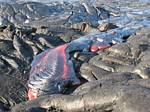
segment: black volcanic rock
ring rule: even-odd
[[[109,112],[148,112],[150,107],[149,103],[150,99],[150,83],[149,79],[150,75],[150,51],[149,16],[148,4],[137,3],[138,0],[119,0],[112,1],[102,0],[82,0],[73,4],[65,2],[58,2],[46,4],[33,2],[19,3],[12,4],[8,3],[0,3],[0,111],[8,111],[12,108],[13,112],[22,111],[55,111],[66,111]],[[71,58],[74,64],[74,68],[79,78],[84,82],[76,90],[76,87],[67,89],[65,95],[54,95],[42,96],[34,101],[27,101],[27,84],[31,62],[34,56],[38,54],[44,50],[58,46],[87,34],[102,31],[106,31],[116,28],[119,27],[128,27],[138,29],[137,34],[124,38],[128,42],[117,44],[108,49],[94,53],[87,51],[78,51],[71,54]],[[45,107],[47,109],[41,109]]]

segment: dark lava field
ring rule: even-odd
[[[77,0],[68,1],[60,0],[55,1],[51,0],[40,1],[36,0],[10,0],[6,1],[0,0],[0,112],[150,112],[150,0],[82,0],[76,1]],[[89,50],[76,50],[70,53],[70,57],[73,63],[73,67],[76,77],[83,83],[75,87],[68,85],[63,93],[49,94],[40,96],[34,100],[28,101],[27,93],[29,89],[28,84],[29,77],[31,73],[31,64],[34,58],[43,51],[57,47],[64,44],[69,43],[84,36],[97,34],[97,33],[101,35],[103,39],[107,38],[101,33],[109,33],[109,31],[113,31],[108,38],[112,35],[117,34],[117,30],[118,28],[131,30],[134,29],[134,33],[127,36],[123,36],[120,39],[118,34],[115,38],[117,42],[113,43],[109,48],[92,52]]]

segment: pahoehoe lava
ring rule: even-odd
[[[29,0],[25,2],[22,0],[14,0],[2,1],[0,0],[0,111],[11,111],[15,112],[24,111],[30,112],[43,111],[57,112],[62,111],[105,112],[149,112],[150,88],[150,83],[149,79],[150,75],[150,67],[149,60],[150,51],[149,28],[150,24],[149,17],[150,13],[148,0],[84,0],[58,1],[41,1],[37,0],[33,1]]]

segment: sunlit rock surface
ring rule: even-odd
[[[9,111],[15,104],[16,106],[12,110],[15,112],[22,110],[26,110],[30,111],[36,109],[38,110],[37,107],[45,107],[51,111],[77,111],[112,112],[148,112],[149,110],[150,91],[149,87],[150,83],[149,79],[150,75],[150,67],[149,63],[150,47],[149,33],[150,19],[149,20],[150,10],[149,0],[93,0],[82,0],[78,1],[74,0],[68,1],[58,1],[44,0],[46,1],[30,0],[7,0],[9,1],[0,0],[0,111]],[[30,69],[30,65],[35,55],[36,55],[48,48],[53,48],[78,38],[84,35],[91,33],[102,32],[119,27],[135,28],[137,31],[136,35],[132,35],[126,40],[128,42],[117,44],[106,50],[93,53],[86,51],[78,51],[70,54],[74,64],[74,68],[77,76],[86,83],[80,86],[75,91],[75,88],[69,88],[66,92],[67,95],[61,95],[44,96],[32,102],[26,102],[22,104],[16,105],[23,102],[27,100],[27,89],[28,91],[27,82]]]

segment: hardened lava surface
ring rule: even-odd
[[[149,8],[149,3],[145,3],[143,4],[136,1],[127,0],[125,4],[123,1],[118,2],[117,0],[110,0],[106,3],[107,0],[103,1],[95,0],[92,3],[91,0],[86,2],[84,0],[72,3],[64,2],[54,2],[46,4],[38,2],[20,2],[16,3],[4,2],[0,2],[0,111],[10,111],[11,109],[15,112],[24,111],[30,112],[35,111],[48,111],[52,112],[63,111],[71,112],[75,111],[92,112],[150,112],[150,79],[149,81],[150,75],[150,49]],[[55,47],[71,41],[89,33],[102,32],[124,26],[125,27],[133,27],[138,29],[135,35],[131,35],[124,43],[117,44],[106,50],[93,53],[86,51],[78,51],[71,54],[71,57],[73,61],[75,71],[78,77],[86,82],[74,90],[70,89],[64,94],[44,96],[40,97],[34,101],[27,101],[27,89],[28,91],[27,83],[30,69],[30,65],[34,57],[34,56],[47,49]],[[127,15],[123,14],[127,11]]]

